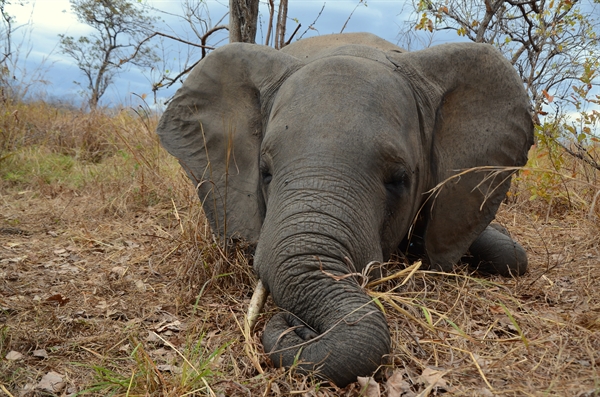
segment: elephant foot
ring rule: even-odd
[[[467,263],[472,267],[483,273],[494,274],[499,274],[505,277],[514,277],[523,275],[526,272],[528,263],[526,253],[523,247],[511,238],[505,228],[497,224],[490,224],[471,245],[469,249],[470,256],[463,257],[463,261]]]

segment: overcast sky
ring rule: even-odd
[[[14,36],[15,45],[19,48],[19,69],[14,74],[25,86],[32,82],[46,81],[46,85],[34,84],[28,93],[46,91],[45,99],[59,99],[78,105],[85,101],[81,88],[73,82],[78,81],[85,85],[84,76],[72,59],[60,53],[58,34],[62,34],[77,37],[91,33],[92,28],[77,21],[71,10],[69,0],[26,0],[27,4],[23,6],[14,4],[7,9],[16,19],[16,26],[30,23],[18,29]],[[396,44],[401,40],[400,32],[406,29],[406,21],[416,17],[412,13],[411,0],[301,0],[289,0],[287,38],[293,31],[299,21],[302,25],[298,36],[314,21],[323,9],[313,29],[308,31],[304,37],[340,32],[345,23],[345,32],[370,32]],[[157,65],[157,70],[151,72],[147,70],[143,71],[133,68],[118,75],[101,100],[101,104],[106,106],[125,105],[137,106],[140,101],[138,96],[146,96],[146,101],[153,107],[152,82],[157,80],[162,65]],[[160,31],[197,42],[187,25],[178,16],[183,14],[182,0],[145,0],[148,4],[166,13],[157,13],[161,20],[157,27]],[[201,56],[198,52],[187,54],[190,48],[165,39],[160,49],[163,59],[167,59],[173,74],[189,55],[194,62]],[[437,32],[432,38],[422,33],[421,40],[412,41],[410,50],[415,50],[426,46],[462,40],[452,31]],[[206,0],[211,24],[216,24],[226,15],[228,0]],[[178,86],[158,91],[157,100],[159,104],[173,95]],[[257,36],[257,42],[263,43],[266,27],[260,25]],[[261,21],[267,21],[267,6],[261,4]],[[406,43],[402,40],[399,45],[406,47]],[[229,22],[225,17],[223,24]]]
[[[72,12],[68,0],[31,0],[25,6],[13,5],[9,7],[9,13],[16,17],[17,25],[30,22],[30,26],[22,26],[13,37],[20,50],[20,72],[14,73],[24,81],[44,79],[47,83],[44,88],[51,100],[57,98],[78,103],[82,100],[81,89],[73,81],[84,82],[84,77],[70,58],[60,53],[58,34],[65,34],[76,37],[90,33],[92,28],[78,22]],[[353,11],[352,15],[345,28],[344,32],[371,32],[394,43],[398,42],[399,34],[412,9],[402,1],[394,0],[367,0],[366,5],[358,0],[290,0],[288,17],[295,20],[288,20],[288,35],[296,28],[296,20],[302,24],[300,34],[315,20],[324,4],[325,7],[315,26],[315,30],[308,31],[304,37],[321,34],[338,33]],[[102,105],[137,104],[137,98],[134,94],[141,95],[146,94],[148,101],[152,102],[151,80],[156,77],[147,72],[132,69],[120,74],[101,100]],[[191,38],[189,30],[179,18],[165,14],[161,14],[163,21],[158,28],[165,32]],[[159,9],[178,15],[182,15],[182,0],[148,0],[149,4]],[[207,0],[212,23],[216,24],[227,12],[227,0]],[[184,60],[186,50],[167,40],[163,42],[169,52],[164,55],[175,64]],[[439,43],[458,39],[455,35],[438,36],[434,40]],[[174,89],[159,91],[159,100],[170,97],[174,93]],[[257,41],[264,42],[263,32],[259,29]],[[265,6],[261,10],[263,21],[267,16],[267,10]]]

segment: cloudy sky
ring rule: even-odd
[[[19,70],[15,75],[26,82],[44,80],[47,84],[43,87],[50,99],[60,99],[77,103],[82,100],[81,90],[73,81],[84,82],[84,77],[70,58],[60,53],[58,34],[65,34],[76,37],[90,33],[92,28],[78,22],[71,11],[69,0],[31,0],[25,6],[11,5],[8,12],[16,17],[17,25],[30,24],[19,28],[14,36],[19,49]],[[298,20],[302,25],[300,34],[316,19],[321,9],[325,6],[313,30],[308,31],[304,37],[321,34],[338,33],[353,13],[345,28],[345,32],[369,31],[396,44],[400,38],[399,33],[410,16],[411,8],[403,6],[404,2],[396,0],[369,0],[365,3],[358,0],[291,0],[289,8],[288,36],[295,28]],[[136,104],[137,95],[147,94],[148,101],[152,102],[151,82],[158,74],[132,69],[120,74],[101,100],[102,105]],[[160,15],[163,21],[159,26],[160,31],[192,39],[190,28],[176,15],[183,15],[181,0],[147,0],[154,8],[168,12]],[[165,59],[170,59],[173,69],[187,57],[187,49],[165,39],[163,50]],[[216,24],[227,12],[227,0],[207,0],[211,23]],[[169,97],[174,93],[174,89],[158,91],[159,100]],[[433,39],[438,43],[457,39],[455,35],[448,37],[437,36]],[[265,6],[261,11],[262,20],[266,20],[267,10]],[[257,41],[263,42],[263,32],[259,30]],[[425,45],[417,42],[416,47]]]

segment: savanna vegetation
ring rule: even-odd
[[[454,274],[436,274],[399,258],[386,265],[391,275],[363,286],[386,314],[394,342],[390,362],[377,376],[341,389],[316,379],[272,368],[260,342],[261,330],[274,307],[270,300],[253,333],[245,325],[245,314],[256,281],[245,246],[227,247],[212,236],[193,188],[175,160],[162,149],[154,132],[159,117],[147,108],[101,109],[91,112],[19,98],[6,89],[0,99],[0,393],[10,396],[72,395],[93,396],[296,396],[571,396],[600,396],[600,181],[597,112],[592,109],[600,100],[592,89],[598,81],[598,65],[583,62],[563,98],[577,98],[579,107],[568,116],[555,111],[556,118],[544,118],[540,113],[559,100],[543,86],[537,87],[538,110],[537,144],[531,149],[528,165],[514,177],[513,185],[496,218],[528,250],[530,271],[518,280],[482,275],[457,265]],[[444,18],[445,9],[422,2],[418,22],[428,30],[431,11]],[[520,5],[526,12],[531,2]]]

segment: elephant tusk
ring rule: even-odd
[[[265,289],[261,280],[259,280],[256,286],[249,305],[246,320],[250,333],[256,325],[259,316],[265,304],[268,294],[267,290]]]

